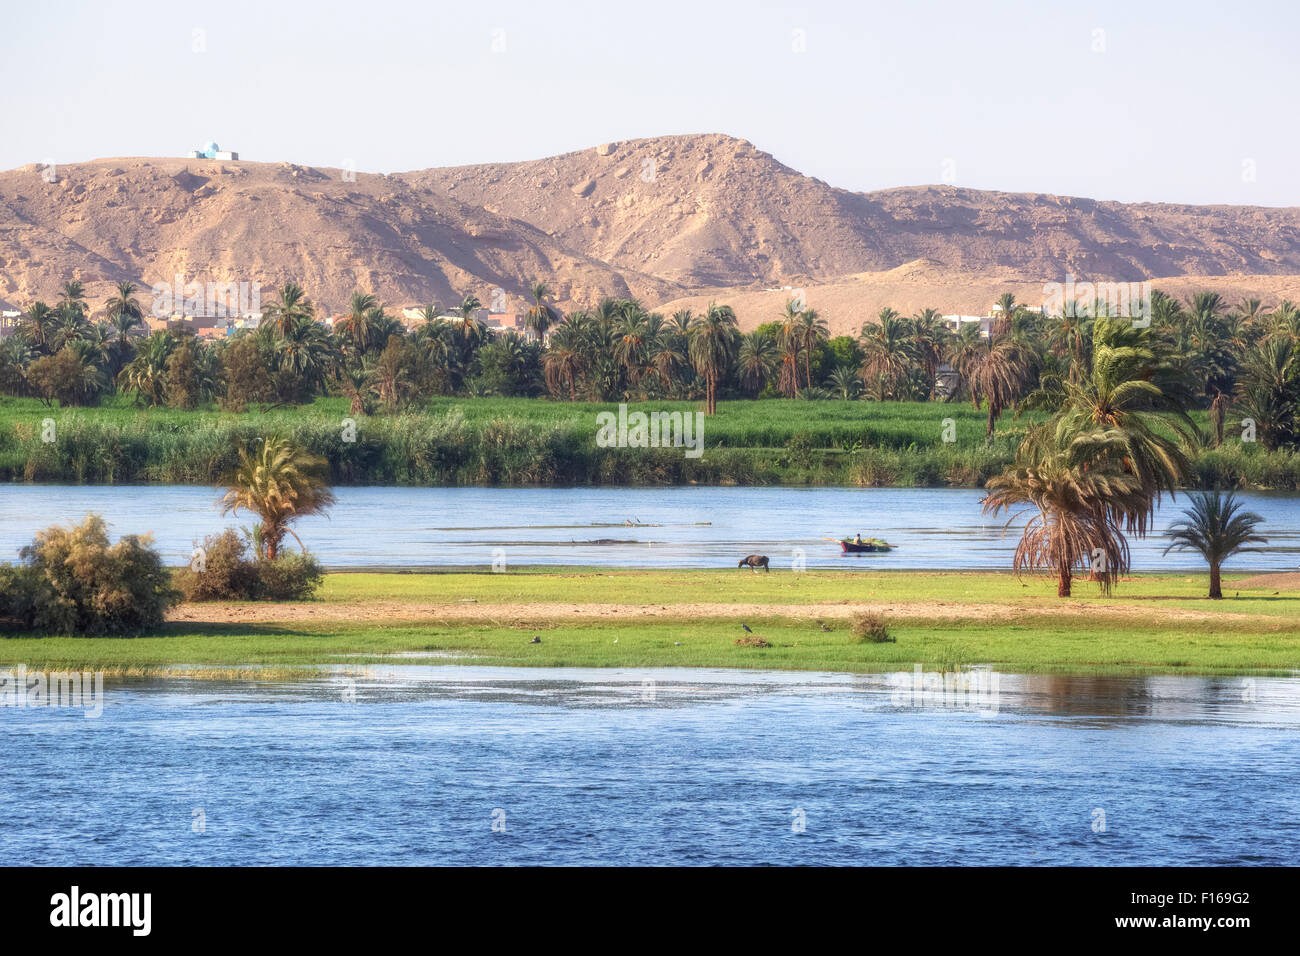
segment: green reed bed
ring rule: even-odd
[[[52,409],[33,399],[0,399],[0,480],[103,483],[215,483],[233,466],[237,448],[271,432],[287,436],[328,459],[336,483],[419,485],[651,484],[937,486],[978,487],[1011,463],[1017,445],[1036,416],[1004,416],[992,441],[985,441],[985,415],[965,403],[765,400],[724,402],[703,427],[705,451],[701,458],[687,458],[680,448],[598,448],[596,415],[619,410],[617,405],[558,402],[545,399],[435,399],[423,411],[357,417],[354,437],[347,425],[348,404],[339,398],[320,399],[310,405],[233,414],[210,408],[192,412],[140,408],[119,395],[104,406],[84,409]],[[1300,487],[1300,455],[1234,442],[1195,455],[1196,484],[1292,490]],[[635,410],[695,413],[697,404],[663,402],[631,406]],[[53,420],[53,442],[44,423]]]

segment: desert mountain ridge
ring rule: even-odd
[[[64,279],[81,278],[95,302],[123,278],[145,287],[173,280],[259,282],[264,293],[288,280],[300,282],[325,311],[340,311],[355,288],[373,291],[390,306],[436,301],[447,307],[471,290],[485,302],[504,289],[509,310],[523,309],[531,282],[544,280],[562,309],[591,305],[603,295],[636,296],[650,307],[714,298],[734,302],[797,286],[834,326],[855,325],[888,294],[954,311],[984,311],[994,286],[1034,289],[1072,275],[1085,280],[1216,282],[1231,298],[1284,296],[1300,274],[1300,208],[1137,204],[934,185],[855,193],[800,174],[744,140],[714,133],[615,142],[539,160],[439,168],[384,175],[281,163],[117,157],[59,166],[52,177],[38,164],[0,173],[0,300],[11,307],[54,296]]]

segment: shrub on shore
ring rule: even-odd
[[[891,635],[886,620],[876,613],[866,612],[859,612],[852,617],[851,630],[859,643],[881,643],[894,642],[895,638]]]
[[[103,517],[91,513],[80,525],[51,527],[37,533],[34,543],[20,550],[21,564],[0,564],[0,617],[17,622],[22,628],[47,634],[96,636],[141,633],[157,629],[178,597],[157,552],[153,548],[151,535],[129,535],[110,545]]]
[[[199,551],[200,559],[173,573],[173,582],[186,602],[224,601],[271,601],[304,600],[311,598],[323,579],[323,569],[310,553],[283,552],[274,560],[249,558],[247,541],[231,528],[219,534],[206,537]]]

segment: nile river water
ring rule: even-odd
[[[809,568],[1008,569],[1019,531],[1004,528],[1006,519],[986,517],[980,508],[981,491],[963,489],[750,488],[728,487],[583,488],[451,488],[341,487],[329,516],[304,519],[296,527],[305,544],[330,567],[426,567],[510,565],[603,565],[637,567],[734,567],[739,557],[755,551],[770,555],[774,568],[788,567],[801,556]],[[0,560],[11,560],[42,526],[81,518],[90,510],[106,516],[113,534],[153,532],[169,564],[188,563],[195,541],[222,528],[252,525],[250,516],[222,517],[216,505],[218,489],[198,486],[104,486],[0,485]],[[1260,552],[1238,556],[1228,570],[1293,570],[1300,566],[1300,495],[1245,494],[1243,500],[1263,517],[1269,542]],[[1161,554],[1167,542],[1163,532],[1188,503],[1181,494],[1176,502],[1165,501],[1148,540],[1131,540],[1135,572],[1203,568],[1200,556],[1183,553]],[[890,554],[843,556],[832,538],[856,534],[885,538],[898,548]]]
[[[98,720],[69,709],[0,709],[0,745],[5,755],[0,801],[0,851],[6,864],[1080,864],[1295,864],[1300,861],[1300,681],[1292,679],[1096,678],[984,674],[981,693],[926,691],[913,675],[849,675],[708,670],[519,670],[416,665],[291,684],[161,681],[110,682]]]

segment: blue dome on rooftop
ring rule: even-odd
[[[208,152],[215,152],[219,151],[219,145],[214,141],[210,141],[205,145],[204,150]]]

